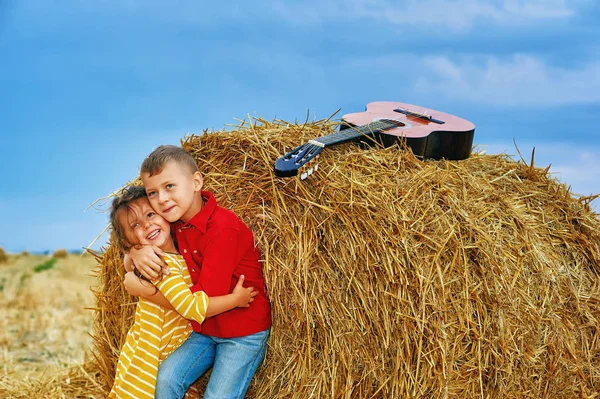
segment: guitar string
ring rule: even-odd
[[[342,131],[318,138],[313,140],[319,141],[326,145],[337,143],[347,140],[349,141],[364,136],[371,136],[376,132],[388,130],[398,125],[399,124],[386,120],[379,120],[365,125],[357,126],[352,126]],[[345,130],[350,130],[349,132],[345,132]]]
[[[310,160],[310,159],[301,163],[302,160],[315,149],[315,146],[322,149],[324,146],[334,144],[343,141],[350,141],[363,136],[371,137],[375,132],[380,131],[388,130],[398,125],[398,121],[386,120],[379,120],[365,125],[357,126],[352,126],[343,130],[350,130],[347,132],[343,131],[334,133],[330,135],[324,136],[314,139],[309,140],[306,144],[300,146],[283,156],[289,160],[292,160],[294,154],[305,152],[302,158],[295,157],[294,162],[297,165],[301,166]],[[306,148],[310,143],[310,147]]]

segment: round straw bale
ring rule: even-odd
[[[8,255],[4,249],[0,247],[0,263],[5,263],[7,262],[9,258]]]
[[[58,258],[66,258],[68,255],[68,251],[65,249],[58,249],[54,251],[53,256],[53,257]]]
[[[474,154],[465,161],[422,161],[398,147],[382,148],[347,144],[325,149],[317,159],[320,167],[307,180],[276,178],[273,173],[273,162],[282,154],[312,138],[334,132],[335,124],[324,120],[299,125],[281,121],[247,120],[235,129],[186,137],[181,144],[194,155],[204,176],[206,189],[214,192],[220,204],[235,211],[253,230],[264,259],[263,265],[273,309],[273,328],[265,361],[252,382],[248,398],[459,398],[539,397],[558,398],[591,397],[600,387],[600,277],[600,221],[587,202],[576,197],[547,171],[502,155]],[[118,352],[131,321],[133,301],[123,292],[121,255],[112,244],[100,260],[94,340],[95,366],[107,390],[111,385]]]

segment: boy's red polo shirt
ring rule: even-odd
[[[186,261],[193,284],[191,292],[203,291],[210,296],[219,296],[231,293],[241,274],[245,275],[245,287],[252,286],[260,292],[248,308],[237,308],[206,319],[202,325],[191,321],[194,331],[207,335],[228,338],[250,335],[265,330],[271,326],[271,309],[266,291],[265,282],[260,261],[260,252],[255,246],[252,231],[231,211],[218,206],[212,193],[203,191],[201,193],[205,201],[203,208],[187,223],[180,221],[173,223],[172,227],[178,243],[178,249]]]

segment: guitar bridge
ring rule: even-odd
[[[434,118],[430,115],[425,114],[417,111],[414,111],[406,109],[400,109],[398,108],[393,110],[396,112],[404,114],[408,116],[412,116],[418,118],[423,119],[439,124],[444,124],[445,122]]]

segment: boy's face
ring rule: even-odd
[[[166,251],[175,252],[175,248],[171,233],[169,222],[156,213],[146,198],[139,198],[129,204],[128,208],[124,208],[117,214],[117,220],[124,230],[127,241],[133,245],[139,244],[144,245],[152,244]]]
[[[198,171],[194,172],[172,160],[164,166],[161,172],[151,176],[147,173],[142,173],[141,177],[151,205],[154,210],[171,223],[180,220],[187,223],[202,207],[202,200],[199,194],[202,188],[203,182],[202,176]]]

